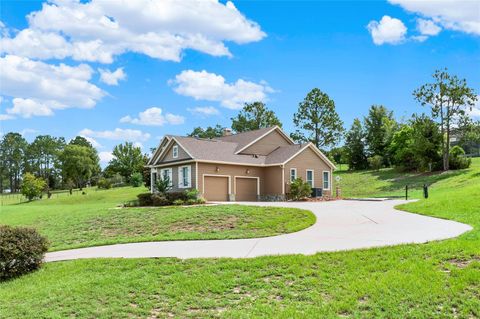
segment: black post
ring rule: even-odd
[[[405,200],[408,200],[408,183],[405,187]]]
[[[429,195],[428,194],[428,188],[427,184],[424,184],[423,189],[424,194],[424,198],[427,199]]]

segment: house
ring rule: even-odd
[[[277,126],[232,135],[230,130],[226,129],[222,137],[211,139],[168,135],[164,137],[147,165],[151,168],[152,192],[157,178],[170,178],[172,191],[180,191],[195,188],[209,201],[277,201],[285,199],[290,190],[290,182],[297,178],[301,178],[315,188],[321,188],[324,195],[332,194],[332,173],[335,168],[334,164],[312,143],[296,144]]]

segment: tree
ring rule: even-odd
[[[90,157],[92,162],[95,164],[93,168],[92,175],[92,176],[96,176],[100,174],[101,170],[100,163],[99,165],[100,161],[97,151],[89,141],[84,137],[80,136],[77,136],[69,142],[69,145],[74,145],[86,147],[89,151]]]
[[[384,164],[389,165],[389,155],[387,151],[394,133],[397,127],[397,124],[393,117],[393,112],[387,110],[387,108],[382,105],[372,105],[367,116],[364,119],[365,132],[366,132],[365,138],[367,149],[369,156],[379,155],[383,158]]]
[[[459,119],[458,128],[456,131],[457,136],[457,144],[469,154],[475,154],[480,155],[480,121],[473,121],[469,116],[463,116]]]
[[[452,126],[458,118],[465,114],[465,109],[473,107],[477,99],[477,95],[473,89],[468,87],[465,79],[460,79],[455,75],[451,75],[447,72],[447,68],[442,70],[436,70],[433,75],[434,81],[433,83],[424,84],[413,92],[415,99],[424,106],[426,105],[430,106],[433,118],[439,118],[441,133],[444,138],[442,142],[443,166],[443,170],[449,170],[449,164],[450,137]]]
[[[214,127],[208,126],[205,130],[201,127],[197,127],[193,129],[193,131],[187,135],[191,137],[206,138],[210,138],[221,137],[223,134],[223,127],[218,124]]]
[[[76,186],[80,188],[84,187],[97,170],[99,165],[98,162],[93,159],[91,149],[85,146],[68,144],[64,149],[60,156],[63,179],[64,182],[70,180],[74,182]]]
[[[414,157],[416,168],[422,170],[433,170],[441,160],[441,154],[442,136],[438,126],[434,121],[425,115],[417,116],[415,115],[410,122],[413,132],[412,136],[413,142],[411,146]]]
[[[47,135],[41,135],[36,137],[32,143],[28,146],[27,153],[28,170],[38,176],[40,176],[47,181],[49,188],[54,188],[57,182],[59,173],[58,169],[60,164],[59,161],[59,156],[65,145],[65,140],[63,137],[57,138]]]
[[[113,159],[109,163],[106,169],[114,173],[118,173],[125,178],[126,182],[130,182],[132,174],[139,172],[143,172],[143,168],[145,164],[145,156],[143,155],[140,147],[136,147],[130,142],[125,142],[127,143],[116,145],[112,151]]]
[[[243,108],[235,118],[231,118],[232,122],[232,128],[235,132],[239,133],[264,128],[275,126],[283,127],[280,121],[272,110],[269,110],[263,102],[254,102],[252,103],[246,103]]]
[[[34,175],[30,173],[26,173],[23,177],[21,188],[21,193],[30,201],[41,196],[44,189],[46,188],[47,184],[44,179],[35,177]]]
[[[392,142],[389,148],[392,156],[393,163],[397,166],[401,167],[406,170],[411,170],[415,169],[416,165],[415,156],[412,146],[414,142],[413,135],[414,134],[413,129],[410,125],[405,124],[396,132],[395,132],[393,137]]]
[[[20,183],[20,179],[25,167],[28,142],[18,133],[9,132],[4,136],[0,145],[0,155],[2,166],[0,169],[2,174],[8,179],[11,191],[15,192],[19,189]]]
[[[319,148],[328,148],[336,145],[339,141],[343,130],[343,123],[336,111],[334,101],[329,98],[327,94],[324,93],[317,88],[309,92],[303,101],[299,105],[298,111],[294,115],[293,121],[297,129],[291,136],[295,141],[302,142],[312,142]]]
[[[353,123],[350,129],[346,134],[345,139],[345,154],[349,169],[354,170],[358,170],[367,168],[368,166],[367,156],[365,150],[365,143],[364,145],[365,134],[360,119],[356,118]]]

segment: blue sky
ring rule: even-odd
[[[220,124],[226,127],[243,103],[262,99],[280,118],[287,132],[293,130],[292,117],[299,103],[312,88],[318,87],[332,98],[347,128],[354,118],[364,116],[371,104],[382,104],[393,110],[398,118],[428,110],[415,103],[412,97],[412,90],[429,81],[434,69],[446,67],[453,73],[465,78],[476,91],[480,93],[480,1],[435,1],[414,3],[403,0],[379,1],[235,1],[234,6],[227,2],[203,1],[172,2],[152,7],[144,0],[125,8],[115,1],[103,6],[95,2],[62,1],[42,7],[42,2],[28,1],[1,1],[1,19],[0,129],[3,133],[13,131],[22,132],[29,141],[40,133],[71,138],[81,133],[94,141],[105,162],[114,144],[129,140],[140,144],[145,151],[154,146],[164,134],[187,134],[193,127]],[[480,117],[480,110],[476,109],[473,114]]]

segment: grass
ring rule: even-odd
[[[378,171],[372,170],[355,171],[353,172],[346,170],[339,170],[333,174],[341,178],[340,182],[336,183],[342,190],[342,196],[346,198],[353,197],[359,198],[374,197],[405,197],[405,186],[408,185],[409,189],[409,199],[414,198],[418,199],[423,197],[423,185],[426,184],[430,186],[437,187],[439,182],[443,180],[448,180],[455,176],[462,175],[465,171],[456,171],[424,173],[419,173],[403,172],[390,168],[385,168]]]
[[[0,317],[17,318],[159,318],[172,317],[191,318],[204,317],[249,318],[263,317],[274,318],[333,318],[340,317],[363,318],[480,318],[480,160],[475,160],[472,168],[451,175],[435,183],[430,199],[404,205],[401,208],[412,212],[460,221],[472,225],[474,229],[458,238],[419,245],[406,245],[345,252],[321,253],[311,256],[298,255],[249,259],[210,259],[180,260],[168,258],[160,259],[134,259],[126,260],[110,259],[82,260],[47,264],[39,271],[17,279],[0,284]]]
[[[310,226],[315,222],[315,216],[309,211],[297,209],[285,208],[254,207],[235,205],[183,207],[129,208],[116,207],[120,203],[135,198],[136,194],[146,190],[134,188],[125,187],[106,191],[87,190],[85,195],[64,195],[58,198],[46,199],[13,205],[3,206],[0,215],[0,224],[34,227],[49,239],[52,251],[74,248],[121,243],[167,240],[220,239],[263,237],[295,232]]]

